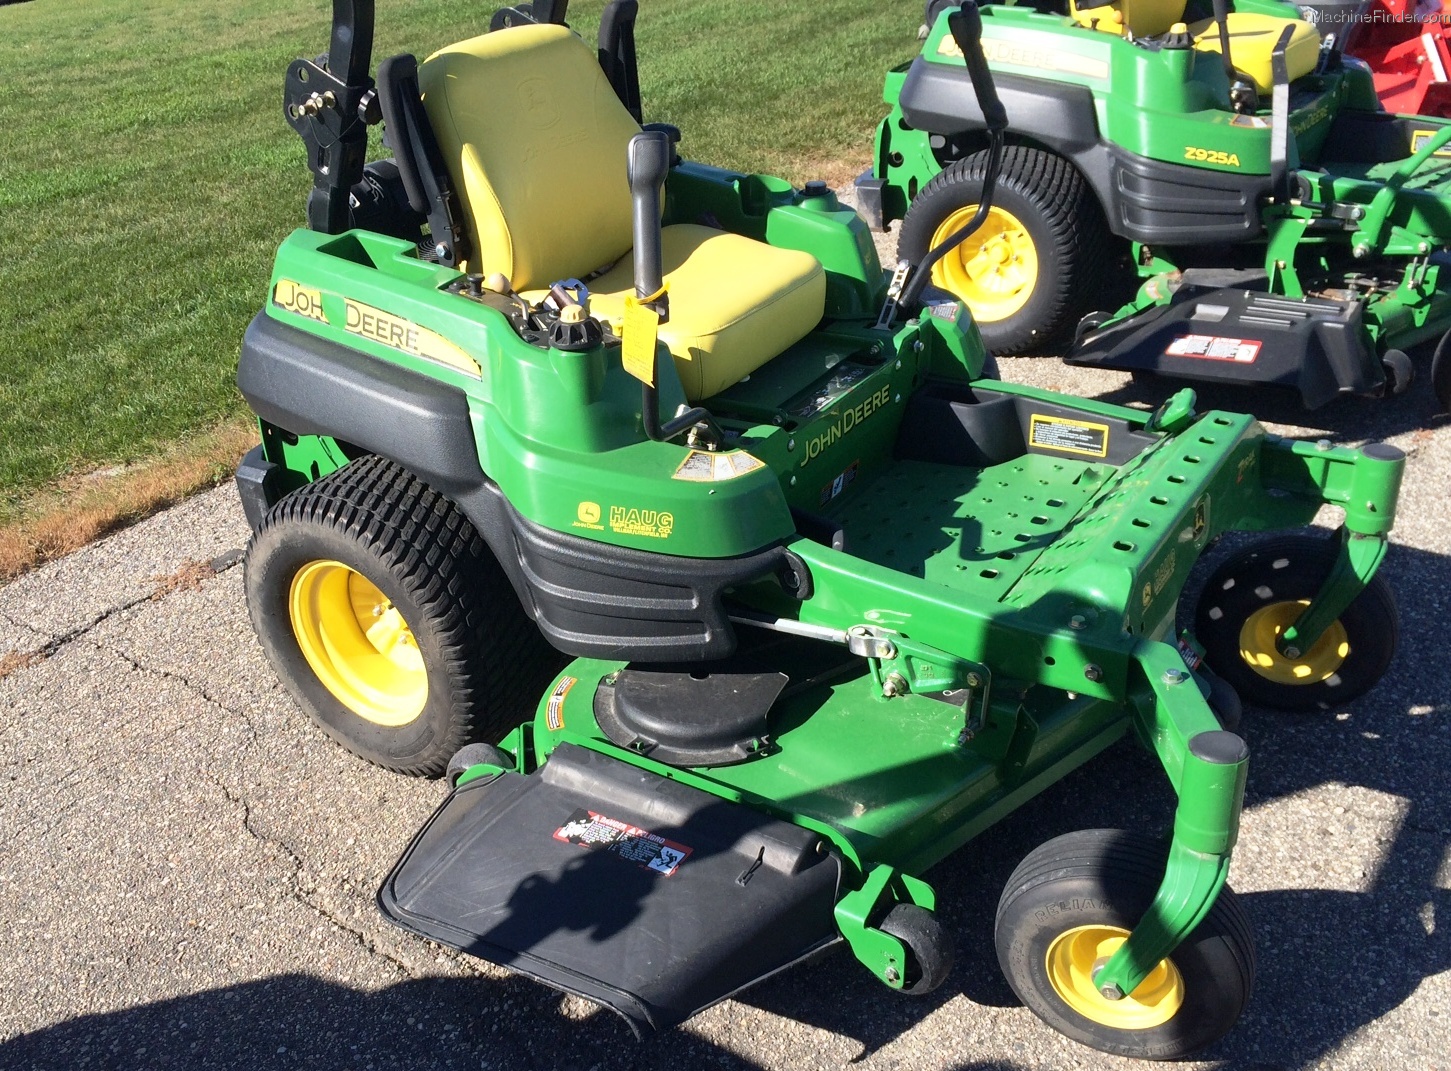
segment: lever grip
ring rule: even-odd
[[[667,135],[660,131],[644,131],[631,137],[627,152],[627,168],[633,206],[634,272],[637,297],[646,298],[658,293],[662,285],[663,270],[661,240],[661,189],[670,168],[673,148]],[[667,307],[662,300],[656,300],[656,306],[664,321]]]
[[[963,55],[979,105],[989,130],[1000,131],[1006,128],[1008,122],[1005,110],[999,98],[981,46],[982,28],[981,16],[975,0],[964,0],[959,9],[948,14],[948,26],[954,40]]]

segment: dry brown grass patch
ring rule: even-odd
[[[0,656],[0,680],[4,679],[13,673],[40,663],[46,659],[47,655],[39,650],[30,652],[8,652]]]
[[[0,527],[0,582],[7,581],[45,562],[70,553],[91,542],[153,514],[205,488],[230,478],[241,455],[257,442],[256,425],[249,419],[237,418],[168,448],[161,456],[141,464],[74,477],[28,501],[19,520]]]

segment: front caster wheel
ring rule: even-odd
[[[1249,923],[1230,888],[1224,887],[1202,923],[1129,995],[1113,1001],[1099,993],[1092,974],[1119,947],[1150,905],[1165,870],[1166,850],[1160,842],[1119,830],[1085,830],[1054,838],[1027,856],[1008,881],[997,911],[996,944],[1000,966],[1015,993],[1031,1011],[1060,1033],[1100,1051],[1142,1059],[1175,1059],[1207,1046],[1226,1034],[1244,1011],[1254,982],[1254,953]]]
[[[1335,544],[1322,538],[1290,536],[1265,541],[1229,559],[1208,579],[1195,610],[1195,634],[1205,650],[1206,661],[1246,702],[1289,711],[1326,710],[1349,702],[1370,689],[1386,672],[1398,642],[1399,618],[1391,591],[1378,574],[1310,648],[1291,658],[1277,650],[1276,640],[1306,607],[1332,569],[1338,552]]]
[[[497,738],[532,713],[537,695],[559,660],[524,613],[504,573],[475,529],[454,505],[397,465],[367,456],[285,497],[269,512],[248,547],[244,566],[247,602],[254,629],[279,678],[300,705],[328,734],[358,756],[399,773],[433,776],[443,773],[450,756],[473,738]]]
[[[899,903],[891,909],[880,924],[879,929],[899,939],[907,949],[908,956],[901,992],[912,995],[923,995],[937,988],[949,976],[954,956],[951,939],[933,913],[913,904]]]

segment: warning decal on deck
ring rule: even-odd
[[[1030,418],[1029,437],[1029,446],[1102,458],[1107,455],[1110,429],[1108,425],[1034,413]]]
[[[671,876],[691,853],[692,849],[629,824],[585,809],[577,809],[553,835],[554,839],[594,849],[603,849],[665,876]]]
[[[570,691],[578,682],[577,678],[566,676],[561,678],[549,697],[546,708],[546,723],[549,731],[558,731],[563,728],[563,721],[562,710],[565,699]]]
[[[1263,344],[1258,341],[1227,337],[1200,335],[1187,335],[1175,338],[1164,351],[1166,356],[1170,356],[1232,361],[1240,363],[1254,363]]]

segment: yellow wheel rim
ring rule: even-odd
[[[1287,600],[1266,605],[1253,613],[1240,628],[1240,653],[1247,665],[1259,675],[1275,683],[1289,685],[1308,685],[1322,682],[1336,673],[1344,662],[1350,651],[1346,630],[1337,619],[1330,625],[1311,648],[1296,659],[1288,659],[1275,648],[1276,641],[1309,604],[1309,600],[1291,601]]]
[[[1127,930],[1113,926],[1089,925],[1067,930],[1054,939],[1048,950],[1046,962],[1048,978],[1055,993],[1074,1011],[1095,1023],[1120,1030],[1139,1030],[1151,1028],[1169,1021],[1183,1005],[1184,993],[1182,977],[1170,959],[1163,959],[1132,993],[1116,1001],[1101,996],[1093,980],[1093,972],[1102,967],[1129,935]]]
[[[427,700],[427,672],[410,627],[384,594],[362,574],[338,561],[320,560],[309,563],[296,574],[291,585],[289,607],[291,626],[305,659],[321,683],[343,705],[361,717],[380,726],[398,727],[418,718]]]
[[[951,292],[967,302],[978,322],[995,322],[1008,318],[1022,309],[1033,293],[1039,269],[1036,247],[1022,222],[1011,213],[994,205],[989,210],[979,229],[938,261],[931,272],[934,284]],[[937,229],[931,240],[932,247],[946,239],[967,223],[977,211],[977,205],[969,205],[950,214]]]

